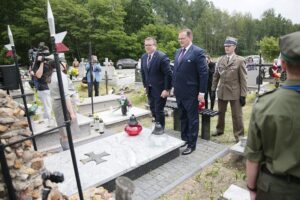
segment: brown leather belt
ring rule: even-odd
[[[282,175],[274,174],[269,171],[265,165],[263,167],[262,165],[261,171],[273,177],[287,182],[292,183],[300,184],[300,178],[295,176],[289,175]]]

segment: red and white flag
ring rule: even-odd
[[[12,44],[8,44],[3,46],[5,46],[5,48],[9,51],[6,53],[6,57],[12,57],[13,55],[13,53],[11,45]]]
[[[64,44],[62,42],[67,33],[67,31],[65,31],[54,35],[55,39],[56,51],[59,53],[65,52],[69,51],[69,48]]]

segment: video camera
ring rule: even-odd
[[[28,55],[32,69],[37,70],[38,66],[39,68],[40,63],[44,61],[48,61],[53,59],[50,55],[49,49],[45,44],[44,42],[40,42],[38,48],[34,48],[30,49],[29,48]]]
[[[64,181],[64,175],[62,173],[58,172],[54,172],[52,173],[47,171],[48,172],[44,172],[42,175],[42,177],[43,181],[51,180],[49,181],[56,183],[60,183]]]
[[[54,172],[52,173],[48,171],[47,171],[43,173],[42,173],[41,177],[43,181],[43,185],[44,187],[42,191],[42,200],[47,200],[48,198],[49,193],[50,193],[52,188],[46,185],[47,180],[51,180],[49,181],[56,183],[60,183],[64,181],[64,175],[62,173],[58,172]]]

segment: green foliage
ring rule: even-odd
[[[268,61],[272,61],[273,59],[278,57],[279,53],[279,51],[278,38],[272,37],[272,36],[270,37],[265,37],[261,40],[260,40],[258,44],[261,50],[262,54]]]
[[[125,31],[128,35],[129,34],[135,33],[141,29],[143,25],[147,25],[148,24],[153,23],[154,19],[153,13],[150,1],[148,0],[132,0],[125,4],[126,17],[125,15],[124,22]]]
[[[158,50],[160,50],[164,52],[168,55],[171,60],[174,56],[175,51],[178,47],[177,37],[178,33],[176,27],[172,25],[154,24],[148,24],[150,25],[145,25],[137,34],[137,39],[140,43],[141,50],[143,47],[144,39],[147,37],[152,36],[156,38],[158,45]],[[142,54],[142,52],[139,53]]]
[[[153,8],[154,9],[156,14],[156,18],[161,22],[165,23],[166,24],[172,24],[176,26],[180,26],[182,25],[184,21],[183,20],[189,8],[188,6],[188,2],[185,0],[151,0]]]
[[[69,31],[64,41],[70,50],[66,55],[67,60],[72,61],[74,57],[78,59],[87,58],[89,41],[91,41],[93,53],[97,55],[101,62],[107,57],[115,62],[118,59],[127,57],[137,59],[144,53],[143,40],[150,35],[157,38],[159,50],[165,51],[172,60],[178,46],[177,37],[177,31],[184,27],[192,28],[194,35],[194,42],[215,57],[224,54],[223,42],[227,35],[238,38],[238,44],[237,53],[241,55],[258,54],[258,48],[257,41],[261,41],[265,37],[277,37],[291,32],[300,30],[300,24],[293,24],[290,20],[285,18],[271,9],[264,12],[261,20],[253,19],[251,14],[236,13],[231,16],[227,13],[215,7],[213,3],[207,0],[123,0],[50,0],[56,24],[56,32]],[[45,0],[15,0],[1,2],[0,23],[0,45],[8,44],[7,25],[10,24],[14,37],[17,51],[21,58],[21,64],[28,63],[27,49],[37,46],[39,42],[44,41],[51,48],[47,19],[47,5]],[[271,58],[272,53],[265,53]]]

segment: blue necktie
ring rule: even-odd
[[[151,55],[152,54],[148,55],[147,64],[148,69],[150,66],[151,59]]]
[[[187,49],[183,48],[178,58],[178,63],[180,63],[183,57],[186,50]]]

